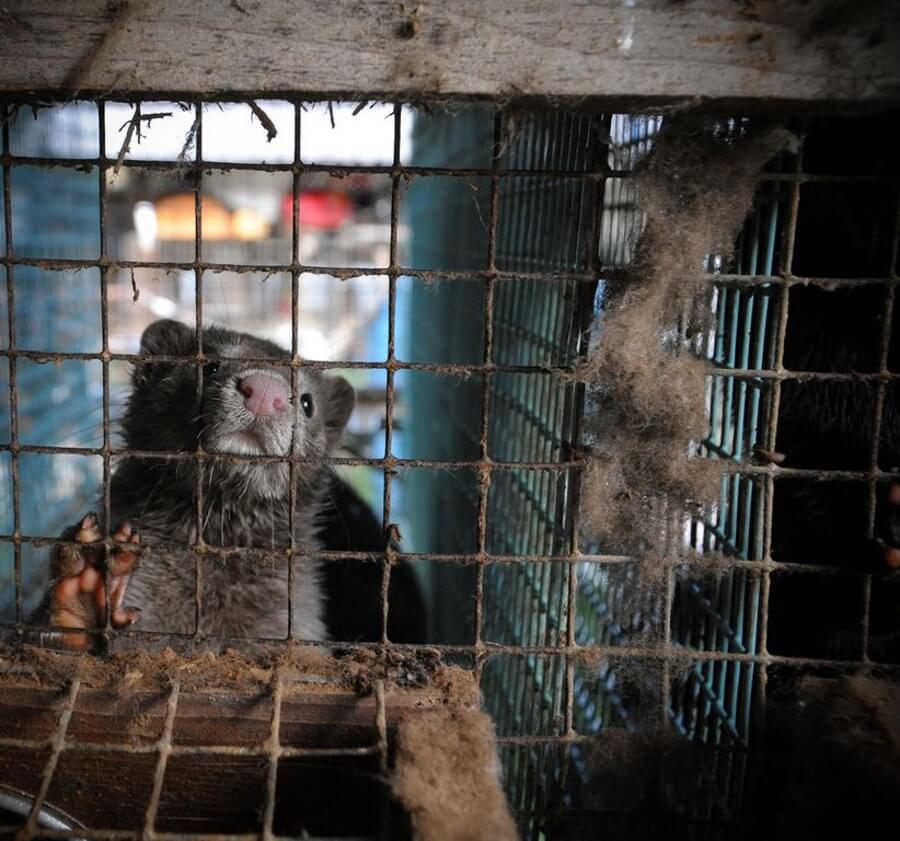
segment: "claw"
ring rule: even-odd
[[[139,551],[139,536],[137,530],[131,528],[127,523],[123,523],[113,536],[118,545],[111,554],[110,565],[110,572],[115,576],[126,576],[131,573],[135,565]]]
[[[99,529],[97,515],[91,512],[82,519],[77,532],[75,536],[75,540],[80,543],[92,543],[97,542],[102,539],[102,535]]]
[[[136,607],[131,606],[129,607],[120,607],[113,610],[111,619],[113,626],[117,628],[126,627],[137,621],[140,617],[141,609]]]

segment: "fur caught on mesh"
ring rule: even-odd
[[[602,313],[595,326],[595,344],[580,373],[589,386],[585,430],[592,457],[585,476],[582,510],[585,533],[599,541],[606,551],[630,552],[641,560],[644,578],[653,579],[669,549],[666,536],[684,517],[718,498],[721,470],[714,461],[691,457],[708,424],[705,396],[706,363],[690,350],[691,338],[702,334],[709,320],[711,283],[705,269],[710,254],[728,255],[751,204],[760,170],[776,153],[795,141],[787,131],[776,127],[727,127],[690,114],[668,118],[635,176],[637,199],[644,221],[630,265],[608,276]]]
[[[396,764],[391,783],[393,792],[410,814],[415,838],[419,841],[477,841],[482,838],[497,841],[517,841],[518,835],[501,785],[493,723],[489,716],[477,710],[448,708],[430,711],[401,721],[398,727]]]

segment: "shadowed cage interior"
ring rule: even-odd
[[[100,103],[6,103],[3,127],[2,246],[5,285],[0,336],[0,619],[13,640],[41,595],[45,542],[86,509],[120,453],[113,425],[141,327],[163,315],[198,324],[214,321],[275,339],[304,364],[347,374],[359,394],[359,407],[335,466],[403,538],[388,551],[414,565],[429,609],[428,644],[474,672],[497,729],[506,790],[525,838],[542,838],[548,814],[578,805],[573,791],[591,776],[582,748],[610,729],[636,730],[654,721],[710,748],[704,770],[710,784],[685,805],[688,820],[726,828],[741,815],[752,736],[764,713],[769,670],[834,664],[805,651],[772,654],[766,647],[770,579],[779,566],[771,551],[776,468],[758,465],[756,451],[777,452],[778,398],[792,375],[784,360],[792,290],[803,284],[790,263],[806,184],[832,175],[805,171],[803,149],[778,156],[764,172],[732,258],[708,255],[710,330],[689,341],[712,364],[705,389],[710,430],[697,452],[728,463],[718,503],[704,518],[676,524],[671,541],[727,557],[727,570],[712,581],[668,563],[665,593],[641,598],[632,561],[582,537],[578,524],[585,387],[572,374],[602,331],[603,275],[629,264],[642,221],[631,178],[665,120],[657,117],[564,110],[533,112],[471,104],[446,110],[378,105],[383,146],[368,150],[364,139],[306,152],[306,123],[353,135],[355,119],[373,109],[361,104],[262,103],[278,127],[279,143],[269,146],[245,103]],[[882,400],[893,375],[887,366],[897,268],[895,232],[890,266],[864,282],[879,295],[880,361],[868,380]],[[257,137],[236,157],[216,132],[215,121],[236,108]],[[866,489],[868,537],[873,535],[875,488],[893,470],[873,461],[845,478]],[[119,124],[164,133],[156,157],[123,151]],[[340,225],[308,220],[332,212],[323,196],[352,193],[355,209]],[[261,775],[256,790],[263,819],[272,831],[275,779]],[[858,575],[860,634],[867,637],[870,576]],[[896,168],[881,179],[893,192],[881,222],[897,231]],[[381,732],[364,753],[373,773],[388,761]],[[139,756],[149,786],[162,741]],[[153,714],[171,731],[178,692]],[[860,279],[816,278],[821,287],[864,285]],[[56,774],[65,773],[65,750],[51,753]],[[166,810],[158,788],[149,824]],[[822,469],[808,471],[809,482],[835,480]],[[272,755],[247,747],[248,764]],[[337,817],[328,834],[348,834]],[[850,664],[869,660],[865,645]]]

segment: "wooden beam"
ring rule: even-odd
[[[734,103],[880,104],[900,102],[900,4],[878,0],[569,0],[456,0],[442,3],[386,2],[379,0],[129,0],[5,0],[0,11],[0,93],[69,92],[207,95],[256,93],[372,98],[464,97],[589,99],[647,105],[715,101]]]

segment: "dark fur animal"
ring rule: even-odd
[[[868,654],[877,661],[900,662],[900,584],[887,562],[891,548],[900,546],[900,506],[891,502],[891,482],[878,484],[875,541],[867,538],[868,487],[865,482],[780,479],[775,484],[772,555],[776,561],[832,567],[837,575],[777,572],[772,578],[768,632],[769,650],[776,654],[856,660],[862,655],[863,588],[860,573],[873,573]],[[784,455],[783,467],[834,470],[869,471],[874,448],[881,470],[900,469],[900,391],[894,381],[887,386],[881,418],[880,441],[873,441],[877,389],[873,381],[784,381],[777,430],[777,450]],[[890,274],[898,189],[891,183],[840,181],[802,184],[791,272],[798,277],[885,278]],[[822,372],[876,372],[880,369],[885,284],[832,288],[799,285],[791,287],[783,364],[788,370]],[[900,162],[894,140],[900,119],[892,115],[878,118],[822,120],[811,128],[804,145],[804,171],[831,175],[900,175]],[[888,370],[900,373],[900,308],[894,302]]]
[[[52,582],[45,608],[53,624],[79,628],[101,625],[108,602],[114,626],[137,621],[139,630],[191,635],[197,622],[203,636],[230,638],[279,638],[288,633],[288,560],[283,550],[289,546],[289,464],[211,459],[204,467],[201,541],[211,547],[243,547],[262,551],[230,555],[200,554],[200,599],[196,591],[195,556],[187,547],[197,542],[197,468],[193,459],[175,460],[125,456],[117,465],[111,480],[111,510],[115,538],[126,544],[111,554],[109,565],[113,578],[108,599],[96,570],[103,566],[102,549],[59,546],[53,557]],[[346,381],[301,368],[297,373],[299,406],[291,407],[289,355],[272,342],[212,326],[203,331],[203,353],[227,360],[204,367],[202,396],[198,406],[197,367],[193,362],[151,361],[134,366],[132,391],[122,423],[125,445],[129,450],[194,452],[199,441],[207,453],[270,456],[294,454],[311,460],[296,467],[296,505],[293,514],[295,546],[312,551],[325,547],[381,551],[385,541],[371,511],[332,471],[326,460],[338,442],[355,403],[352,389]],[[381,639],[371,618],[380,602],[380,571],[376,579],[358,561],[338,562],[324,572],[316,559],[294,556],[291,635],[302,639]],[[140,353],[150,356],[194,356],[195,331],[174,321],[158,321],[145,330]],[[64,536],[88,543],[101,536],[96,519],[89,516]],[[410,599],[412,610],[421,609],[415,582],[400,576],[392,592]],[[86,635],[66,635],[69,646],[89,647]],[[255,358],[278,360],[262,365],[241,360]],[[413,621],[409,636],[425,632]],[[125,600],[140,611],[125,608]]]

